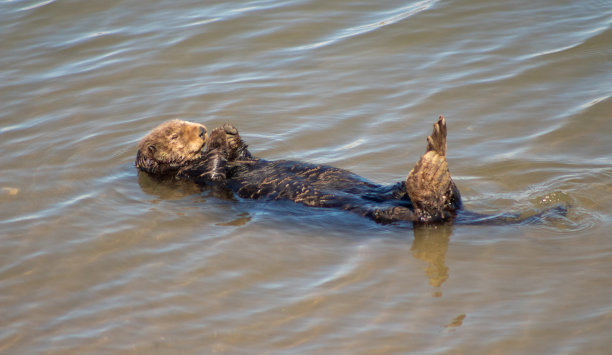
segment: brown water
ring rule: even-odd
[[[59,354],[114,353],[163,354],[245,353],[386,354],[415,352],[429,354],[605,354],[612,348],[612,138],[612,4],[606,0],[542,1],[427,0],[410,2],[390,1],[24,1],[0,1],[0,354]],[[403,226],[381,226],[347,213],[301,207],[293,204],[222,200],[188,185],[159,184],[137,174],[133,164],[137,141],[157,124],[173,117],[202,122],[212,128],[228,120],[238,127],[256,155],[270,159],[287,158],[337,165],[381,183],[402,180],[425,148],[425,138],[438,114],[446,115],[449,127],[449,163],[468,209],[483,212],[517,211],[529,213],[560,202],[572,205],[566,219],[552,219],[538,225],[500,226],[460,226],[418,230]]]

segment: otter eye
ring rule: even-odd
[[[171,140],[175,140],[179,137],[178,136],[177,134],[173,134],[170,138]]]

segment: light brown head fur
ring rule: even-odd
[[[143,138],[139,142],[137,155],[135,163],[136,167],[141,170],[152,174],[161,175],[175,172],[182,167],[195,160],[201,156],[202,151],[207,139],[207,130],[204,125],[180,120],[172,120],[161,124],[155,128]]]

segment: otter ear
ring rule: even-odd
[[[148,157],[139,150],[137,153],[137,155],[135,163],[136,167],[143,171],[151,173],[157,173],[158,167],[158,166],[157,162],[153,159]]]

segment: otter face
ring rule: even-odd
[[[136,167],[141,170],[150,173],[160,175],[177,171],[177,170],[200,157],[207,140],[207,130],[204,125],[180,120],[173,120],[161,124],[155,128],[149,133],[139,142],[137,155],[135,163]]]

